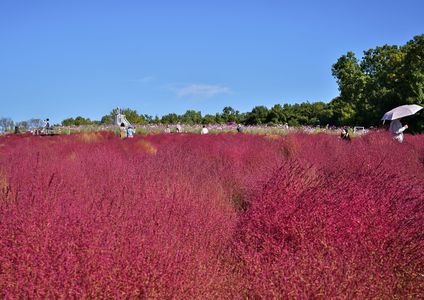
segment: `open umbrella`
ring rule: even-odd
[[[393,120],[412,115],[424,108],[422,106],[413,104],[414,105],[403,105],[395,108],[385,113],[383,117],[382,116],[382,120]]]

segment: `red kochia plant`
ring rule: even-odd
[[[272,144],[260,137],[238,136],[161,135],[122,140],[105,133],[52,137],[6,137],[1,140],[0,159],[1,169],[0,176],[0,298],[67,298],[71,297],[116,298],[138,297],[151,298],[218,298],[224,295],[236,295],[242,282],[232,260],[230,247],[243,197],[254,192],[280,159],[276,143]]]
[[[422,252],[424,167],[422,147],[424,138],[407,136],[404,144],[398,144],[383,134],[371,134],[346,143],[333,136],[319,135],[260,136],[224,134],[218,135],[166,134],[143,136],[122,140],[109,133],[43,137],[19,136],[0,137],[0,298],[198,298],[205,299],[228,298],[355,298],[420,297],[423,268]]]
[[[301,146],[295,156],[283,163],[264,187],[263,193],[254,200],[250,208],[241,218],[238,228],[236,247],[248,281],[248,295],[263,298],[311,298],[315,297],[330,298],[418,298],[424,294],[420,282],[424,271],[422,258],[424,221],[423,216],[423,167],[419,163],[414,149],[407,145],[394,142],[388,137],[380,134],[359,138],[350,143],[335,140],[325,135],[314,137],[298,136],[297,141]]]

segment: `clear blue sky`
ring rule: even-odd
[[[338,94],[337,84],[331,74],[331,65],[342,55],[351,49],[360,59],[363,50],[386,44],[403,45],[415,35],[424,34],[424,0],[384,1],[334,1],[220,0],[208,1],[180,0],[176,1],[84,0],[54,1],[36,0],[0,0],[0,117],[10,117],[16,121],[49,117],[55,124],[67,117],[82,116],[97,120],[117,106],[135,109],[140,113],[160,116],[170,112],[183,113],[188,109],[200,110],[203,114],[220,112],[227,105],[245,113],[257,105],[271,106],[277,103],[329,101]]]

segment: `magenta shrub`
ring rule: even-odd
[[[284,136],[165,134],[143,136],[122,140],[110,133],[86,133],[77,135],[44,137],[30,136],[0,136],[0,298],[173,298],[177,299],[368,298],[419,298],[423,297],[424,167],[424,136],[406,136],[405,143],[399,144],[383,133],[365,135],[349,143],[329,135],[295,134]]]

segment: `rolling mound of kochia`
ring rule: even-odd
[[[159,298],[192,299],[351,298],[419,298],[423,296],[424,260],[424,136],[406,136],[406,143],[400,144],[384,133],[373,133],[345,142],[332,135],[293,134],[289,136],[165,134],[142,136],[123,140],[107,132],[45,137],[8,135],[0,138],[0,298]]]

